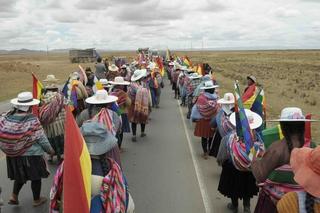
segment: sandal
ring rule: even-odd
[[[10,199],[8,202],[9,205],[19,205],[19,201],[17,200]]]
[[[36,207],[37,207],[43,204],[47,201],[47,198],[43,197],[40,197],[39,200],[33,201],[33,206]]]

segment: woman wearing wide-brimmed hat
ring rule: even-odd
[[[218,191],[225,196],[231,199],[231,203],[227,204],[227,208],[233,212],[238,212],[238,203],[239,199],[243,199],[243,209],[244,213],[250,213],[250,199],[259,193],[259,189],[256,185],[255,179],[253,175],[249,170],[250,164],[249,156],[244,149],[243,142],[237,135],[236,130],[236,116],[234,111],[232,108],[234,104],[226,104],[233,99],[230,95],[229,101],[220,99],[220,103],[226,114],[228,114],[229,122],[219,125],[223,125],[222,127],[218,127],[219,132],[223,134],[226,130],[230,132],[222,139],[219,149],[218,158],[219,165],[222,165],[222,171],[220,177],[218,188]],[[253,134],[253,139],[255,147],[259,147],[259,151],[263,150],[263,142],[255,130],[262,125],[262,119],[258,114],[246,109],[244,110],[249,123],[249,127]],[[234,127],[232,131],[230,124]]]
[[[113,64],[109,66],[108,69],[108,73],[106,75],[106,79],[109,81],[113,81],[115,77],[120,76],[119,68],[114,64]]]
[[[147,71],[144,69],[140,70],[136,70],[132,76],[131,79],[132,83],[130,85],[128,89],[128,93],[131,100],[131,105],[129,109],[128,114],[129,119],[132,124],[132,130],[133,136],[131,141],[136,142],[136,136],[137,124],[141,124],[141,137],[145,137],[146,136],[145,131],[145,127],[147,123],[150,110],[151,102],[150,92],[149,91],[144,81],[147,75]]]
[[[130,131],[130,125],[128,116],[128,112],[129,108],[131,105],[131,100],[128,95],[127,92],[127,88],[130,84],[130,82],[124,80],[124,78],[120,76],[117,76],[114,81],[110,82],[111,86],[112,84],[113,86],[111,94],[119,98],[118,99],[117,103],[120,109],[119,112],[120,115],[122,120],[122,131],[119,133],[118,138],[118,143],[120,150],[123,138],[123,133],[129,133]]]
[[[161,92],[161,90],[164,86],[163,80],[161,75],[160,72],[159,68],[156,65],[151,71],[150,75],[149,86],[152,98],[152,107],[159,108]]]
[[[39,111],[39,119],[45,131],[49,141],[55,152],[57,157],[59,163],[64,152],[64,133],[65,111],[64,107],[65,105],[65,99],[63,95],[59,91],[58,84],[58,79],[56,79],[54,75],[48,75],[44,81],[46,85],[45,86],[45,90],[43,96],[41,100]],[[52,159],[49,160],[52,161]]]
[[[218,97],[214,90],[220,86],[214,85],[212,81],[207,81],[201,89],[204,91],[201,93],[196,102],[192,108],[191,118],[196,124],[194,132],[194,136],[201,137],[201,141],[203,152],[203,158],[208,159],[209,152],[211,145],[212,138],[214,134],[214,130],[211,129],[210,124],[211,119],[216,115],[219,109],[219,104],[218,106],[217,99]]]
[[[14,181],[13,192],[8,204],[15,205],[19,204],[18,195],[23,186],[27,181],[31,181],[31,187],[33,194],[33,206],[38,206],[46,202],[46,198],[40,197],[41,189],[41,179],[49,177],[49,174],[44,157],[44,152],[45,152],[53,156],[54,152],[37,117],[32,114],[32,106],[37,105],[41,102],[35,98],[34,100],[31,92],[23,92],[18,94],[18,97],[11,100],[14,109],[0,116],[0,148],[6,155],[8,178]]]
[[[108,128],[115,136],[121,129],[121,119],[117,114],[117,113],[109,109],[118,99],[116,96],[109,95],[107,91],[105,90],[97,90],[95,95],[86,99],[86,103],[89,105],[88,108],[83,111],[77,118],[77,124],[81,127],[84,122],[91,119],[100,120],[106,123],[106,128]]]
[[[320,213],[320,150],[320,146],[313,149],[308,147],[298,148],[294,148],[291,154],[290,160],[290,164],[293,170],[294,174],[294,179],[297,183],[303,187],[304,191],[294,192],[290,192],[284,195],[281,199],[277,204],[278,213],[306,212],[307,213],[311,212]]]
[[[292,179],[292,170],[289,164],[291,153],[294,148],[300,148],[303,146],[310,146],[309,142],[305,138],[305,128],[306,122],[310,122],[314,120],[304,118],[301,108],[293,107],[286,107],[281,112],[280,119],[271,120],[275,122],[280,122],[281,131],[284,137],[281,139],[272,143],[268,148],[263,156],[260,160],[256,160],[251,163],[251,169],[256,179],[257,183],[262,183],[262,187],[260,191],[258,201],[255,210],[256,213],[269,213],[277,212],[276,204],[286,192],[297,190],[302,190],[300,186]]]
[[[185,82],[186,97],[188,109],[187,115],[187,119],[190,119],[191,113],[192,108],[195,102],[193,98],[194,98],[193,94],[195,90],[201,82],[202,75],[200,75],[192,70],[185,70],[189,73]]]

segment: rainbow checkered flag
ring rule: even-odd
[[[245,143],[246,151],[247,154],[249,154],[251,149],[253,146],[253,139],[252,132],[250,128],[249,124],[242,101],[242,96],[241,98],[239,86],[237,80],[235,83],[235,95],[236,99],[235,103],[236,123],[236,128],[238,137],[242,139]]]

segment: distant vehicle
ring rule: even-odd
[[[89,48],[91,49],[83,49],[85,50],[79,49],[74,49],[69,51],[69,58],[72,64],[73,63],[84,63],[95,62],[98,57],[100,57],[100,56],[94,48]]]

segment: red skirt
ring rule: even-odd
[[[197,121],[196,124],[195,128],[194,133],[195,136],[200,137],[209,138],[214,136],[214,131],[211,127],[210,124],[210,120],[200,119],[202,120]]]

